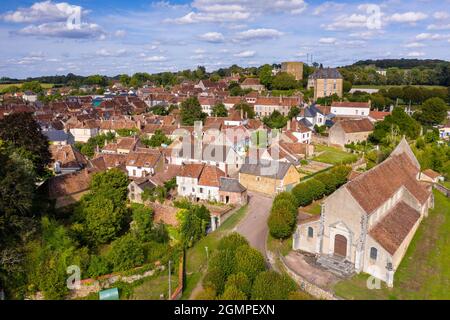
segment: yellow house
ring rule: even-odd
[[[293,75],[297,81],[302,80],[303,78],[303,70],[304,64],[301,62],[283,62],[281,65],[281,71]]]
[[[247,190],[265,194],[271,196],[273,196],[284,191],[290,191],[295,185],[299,183],[300,175],[294,166],[289,163],[273,161],[267,161],[256,164],[244,164],[239,173],[239,181]]]
[[[317,100],[319,98],[327,97],[336,94],[340,97],[344,96],[343,95],[343,77],[337,69],[333,68],[324,68],[316,70],[312,75],[309,76],[308,83],[308,89],[314,88],[314,100]]]

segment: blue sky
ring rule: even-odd
[[[327,66],[340,66],[364,59],[399,58],[433,58],[450,60],[450,0],[393,0],[366,2],[353,0],[341,1],[285,0],[188,0],[149,1],[85,0],[49,1],[10,1],[2,4],[0,11],[0,76],[21,77],[74,73],[84,75],[100,73],[112,76],[123,73],[175,71],[203,65],[210,71],[235,64],[253,66],[290,60],[307,61],[308,55],[313,55],[314,60]]]

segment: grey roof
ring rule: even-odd
[[[342,75],[340,73],[337,69],[333,68],[323,68],[317,70],[311,75],[310,76],[311,79],[343,79]]]
[[[221,177],[220,180],[220,191],[237,193],[241,193],[247,190],[246,189],[246,188],[240,184],[238,180],[236,179]]]
[[[271,178],[282,179],[284,178],[289,169],[292,165],[291,163],[272,161],[266,161],[262,160],[255,164],[249,164],[247,160],[245,164],[240,168],[240,173]]]
[[[43,134],[47,137],[49,141],[59,141],[57,142],[67,141],[69,138],[68,134],[63,130],[50,130],[52,129],[43,131]]]
[[[298,122],[300,123],[306,126],[306,127],[311,128],[314,126],[310,121],[305,118],[302,119]]]

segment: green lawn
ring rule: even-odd
[[[16,86],[20,88],[22,85],[22,83],[18,83],[20,84],[0,84],[0,90],[1,90],[8,87],[12,86]],[[41,83],[42,88],[44,89],[48,89],[53,88],[54,84],[51,84]]]
[[[394,288],[390,289],[383,285],[381,290],[370,290],[366,288],[367,275],[361,274],[348,280],[337,283],[334,289],[336,294],[345,299],[370,300],[374,299],[424,300],[450,299],[450,200],[435,190],[435,209],[430,211],[429,217],[424,219],[413,239],[401,264],[395,273]]]
[[[186,258],[186,286],[183,293],[183,299],[189,299],[190,295],[204,275],[207,268],[207,255],[206,246],[208,249],[208,258],[212,254],[217,247],[220,239],[231,231],[241,220],[247,214],[247,206],[240,209],[230,217],[214,232],[203,238],[187,251]]]
[[[357,161],[358,157],[357,155],[348,153],[342,150],[335,148],[322,145],[316,145],[315,147],[316,153],[324,152],[312,160],[316,161],[335,165],[344,163],[345,164],[355,162]]]
[[[352,89],[356,89],[360,88],[365,89],[388,89],[394,87],[406,87],[403,85],[354,85],[353,84]],[[414,85],[414,87],[422,87],[430,89],[439,88],[447,88],[443,86],[427,85]]]
[[[129,299],[132,300],[160,300],[160,295],[163,294],[164,295],[164,299],[168,299],[169,281],[168,270],[163,273],[144,280],[143,283],[133,288],[133,292]],[[175,274],[171,276],[171,284],[172,294],[178,286],[178,277],[175,272]]]
[[[443,186],[449,189],[450,189],[450,181],[445,181],[441,183]]]
[[[315,215],[320,215],[321,213],[321,202],[317,201],[310,205],[302,208],[301,210],[310,214]]]
[[[288,255],[289,253],[292,249],[292,235],[290,238],[283,240],[276,239],[274,238],[269,234],[267,242],[267,249],[272,252],[274,253],[279,252],[284,256]]]

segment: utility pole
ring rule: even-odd
[[[205,246],[207,261],[207,266],[209,263],[209,253],[208,248],[209,247]]]
[[[171,287],[171,262],[173,261],[169,260],[169,269],[168,267],[169,271],[169,299],[167,300],[171,300],[172,293],[171,290],[172,292]]]

